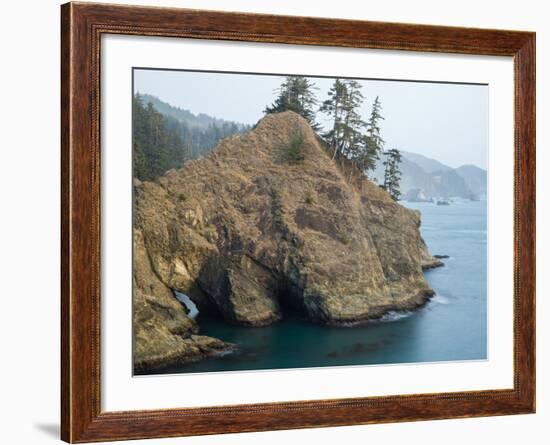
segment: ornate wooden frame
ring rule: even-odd
[[[68,442],[84,442],[329,426],[526,413],[535,412],[535,33],[328,19],[82,3],[69,3],[61,6],[61,149],[62,242],[61,247],[61,331],[61,437]],[[106,33],[262,42],[509,56],[515,59],[515,149],[514,350],[514,389],[323,400],[200,408],[121,412],[102,412],[100,402],[100,138],[100,36]]]

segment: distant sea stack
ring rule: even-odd
[[[380,317],[390,310],[410,310],[424,304],[432,294],[422,271],[443,264],[430,254],[419,232],[420,213],[401,206],[378,186],[365,179],[351,179],[327,151],[322,142],[304,119],[293,111],[265,116],[251,132],[226,138],[207,156],[188,162],[179,170],[171,170],[154,182],[135,182],[134,226],[134,312],[135,368],[139,370],[200,359],[230,350],[232,346],[213,338],[199,335],[200,327],[174,295],[174,290],[188,295],[201,311],[215,311],[229,323],[251,326],[268,325],[281,319],[287,311],[295,311],[313,322],[338,325],[352,324]]]

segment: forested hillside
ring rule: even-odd
[[[173,107],[153,97],[136,94],[133,99],[133,140],[134,176],[141,180],[153,180],[171,168],[180,168],[186,160],[195,159],[208,152],[222,139],[233,134],[248,130],[248,126],[213,118],[203,114],[197,116],[187,110]]]
[[[195,114],[188,110],[171,105],[150,94],[139,94],[144,104],[152,103],[155,109],[164,115],[171,117],[181,122],[185,122],[190,127],[199,127],[205,129],[212,125],[219,127],[228,126],[235,126],[241,130],[245,129],[247,126],[243,124],[218,118],[204,113]]]

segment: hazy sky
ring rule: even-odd
[[[374,98],[379,95],[383,107],[382,136],[386,142],[386,149],[394,148],[418,153],[438,160],[452,167],[457,167],[464,164],[473,164],[486,169],[488,140],[488,87],[484,85],[472,85],[373,80],[360,80],[365,101],[361,112],[367,121]],[[134,70],[134,92],[151,94],[172,105],[187,109],[196,114],[203,113],[216,117],[253,125],[262,117],[265,106],[272,103],[283,76],[153,70]],[[317,95],[320,101],[325,99],[333,79],[311,77],[318,88]],[[317,120],[324,126],[329,124],[328,117],[318,113]]]

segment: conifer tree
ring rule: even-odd
[[[344,80],[336,79],[328,94],[328,99],[323,102],[320,111],[328,115],[332,121],[332,128],[322,135],[332,149],[333,159],[339,157],[350,159],[354,165],[360,157],[361,143],[363,136],[362,131],[366,124],[362,119],[359,113],[359,109],[363,102],[363,96],[361,90],[361,84],[354,80]]]
[[[181,138],[178,134],[167,127],[165,117],[155,109],[151,103],[144,105],[141,96],[135,95],[133,105],[133,140],[134,174],[137,178],[144,180],[152,180],[171,168],[181,166],[185,159],[186,155]]]
[[[363,96],[361,90],[361,84],[354,80],[347,80],[345,83],[346,89],[346,93],[344,97],[343,107],[343,121],[341,138],[342,140],[342,154],[349,159],[355,164],[360,155],[361,146],[360,143],[363,137],[362,132],[366,124],[359,113],[359,109],[363,102]]]
[[[328,92],[328,98],[322,104],[320,108],[320,112],[327,114],[330,118],[332,122],[332,128],[323,134],[324,138],[333,151],[333,159],[337,156],[338,152],[342,123],[343,105],[346,93],[346,88],[344,83],[340,79],[336,78],[332,86]]]
[[[399,169],[399,166],[401,162],[401,153],[396,149],[391,149],[384,153],[387,156],[383,164],[385,168],[384,171],[384,183],[381,187],[390,194],[390,195],[396,202],[401,195],[400,188],[401,173]]]
[[[367,123],[367,131],[363,141],[363,145],[362,168],[366,175],[370,178],[370,172],[374,172],[377,163],[384,151],[384,147],[385,141],[382,139],[381,134],[380,121],[384,119],[381,113],[382,106],[379,97],[377,96],[373,104],[370,117]]]
[[[264,113],[277,113],[287,111],[293,111],[299,114],[307,120],[311,127],[317,130],[321,127],[315,122],[316,115],[315,110],[317,102],[314,92],[317,88],[308,78],[301,76],[287,76],[279,88],[277,97],[272,105],[265,108]]]

